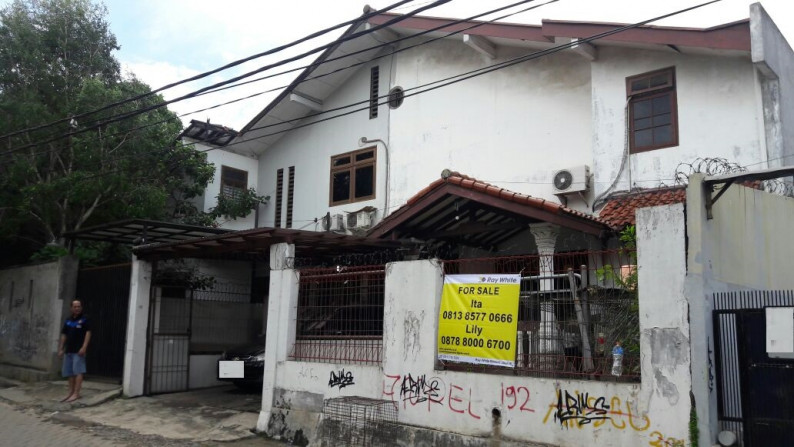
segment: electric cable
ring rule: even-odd
[[[265,56],[271,55],[341,28],[397,8],[414,0],[402,0],[379,10],[374,10],[367,12],[363,15],[310,34],[291,42],[229,63],[225,65],[203,73],[159,87],[149,92],[111,103],[94,110],[67,117],[48,123],[16,131],[0,136],[0,140],[23,133],[41,129],[69,121],[73,119],[80,119],[114,107],[151,96],[171,88],[190,82],[204,78],[211,75]]]
[[[308,81],[328,76],[352,68],[420,46],[429,44],[435,41],[454,35],[525,12],[559,1],[560,0],[550,0],[542,4],[530,7],[494,18],[488,21],[480,22],[453,32],[418,43],[397,49],[389,53],[351,64],[323,74],[301,80],[292,84],[299,85]],[[402,40],[413,39],[419,36],[480,17],[498,12],[536,0],[523,0],[464,19],[456,20],[421,32],[413,35],[400,38],[390,42],[325,60],[321,63],[326,63],[349,57],[384,46],[391,45]],[[282,90],[290,85],[273,88],[215,105],[178,115],[179,118],[224,106],[272,92]],[[313,65],[307,65],[275,74],[219,88],[199,94],[199,96],[255,82],[302,69],[308,68]],[[113,136],[168,122],[174,118],[170,118],[105,136]],[[26,147],[12,149],[4,152],[0,152],[0,156],[36,145],[30,144]],[[39,154],[54,150],[47,149]],[[55,149],[64,149],[60,147]],[[314,64],[318,66],[322,64]]]
[[[315,48],[295,56],[273,63],[234,77],[194,91],[176,98],[138,109],[134,111],[113,116],[95,124],[90,125],[78,130],[71,131],[59,136],[37,143],[24,145],[6,152],[18,151],[81,134],[100,127],[145,113],[149,111],[161,108],[173,103],[194,97],[201,93],[221,86],[226,85],[276,67],[301,59],[317,52],[337,46],[346,41],[351,40],[387,27],[411,17],[423,11],[449,2],[452,0],[436,0],[432,4],[418,8],[404,15],[398,16],[382,24],[374,26],[367,30],[354,33],[352,27],[340,38],[330,43]]]
[[[623,31],[645,25],[651,22],[666,18],[721,1],[722,0],[713,0],[650,19],[623,26],[566,44],[559,45],[546,50],[542,50],[479,69],[474,70],[408,89],[415,90],[429,86],[435,85],[434,87],[408,94],[406,97],[418,95],[430,91],[504,68],[561,51],[572,46],[606,37]],[[293,130],[355,113],[361,111],[369,109],[369,100],[359,102],[300,118],[292,121],[296,121],[366,103],[368,105],[362,108],[290,128],[286,130],[261,135],[245,141],[231,143],[223,148]],[[272,125],[249,129],[251,130],[272,127]],[[210,148],[199,152],[207,152],[218,148]],[[378,101],[378,105],[385,104],[389,101],[382,102]],[[98,174],[95,176],[107,175],[107,172]],[[388,98],[388,94],[377,98]],[[443,82],[446,84],[436,85]]]

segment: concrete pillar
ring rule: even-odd
[[[690,371],[695,371],[695,364],[690,359],[690,315],[685,293],[686,267],[686,235],[684,206],[680,204],[637,209],[636,214],[638,285],[642,394],[640,400],[648,407],[638,407],[638,411],[654,415],[654,423],[664,427],[666,437],[686,440],[689,436],[689,425],[690,393],[692,386]]]
[[[153,268],[152,263],[139,259],[133,255],[130,283],[130,293],[126,342],[123,378],[123,393],[128,397],[141,396],[144,392],[146,353],[146,337],[148,326],[148,319]]]
[[[437,336],[438,314],[443,283],[443,273],[439,262],[435,260],[420,260],[387,264],[385,281],[383,370],[387,374],[399,374],[420,371],[434,371],[437,349]]]
[[[554,274],[554,257],[557,236],[560,228],[547,224],[530,224],[530,230],[534,237],[538,250],[539,257],[540,276],[546,276]],[[540,302],[540,311],[541,323],[538,331],[539,345],[539,352],[546,353],[563,352],[559,341],[552,301]],[[554,280],[548,279],[539,281],[539,291],[553,290],[554,286]],[[530,339],[535,338],[530,333]]]
[[[299,284],[299,272],[292,267],[295,255],[295,245],[286,243],[280,243],[270,246],[270,264],[271,272],[270,277],[266,332],[267,336],[266,345],[261,409],[256,429],[260,432],[266,432],[270,419],[276,382],[276,374],[278,365],[286,361],[290,351],[294,345],[295,339]]]
[[[709,374],[715,374],[709,369],[713,359],[710,353],[713,349],[712,291],[708,283],[711,273],[711,264],[712,254],[707,242],[706,233],[708,222],[706,217],[704,189],[703,184],[706,175],[699,173],[690,175],[686,195],[687,269],[685,291],[689,307],[692,370],[691,375],[692,388],[697,412],[700,445],[713,445],[719,430],[716,393],[709,389]]]

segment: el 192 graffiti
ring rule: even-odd
[[[481,419],[481,415],[477,410],[473,402],[479,401],[472,387],[459,385],[453,382],[448,383],[440,377],[429,377],[425,374],[414,375],[410,374],[385,375],[383,395],[389,397],[394,401],[402,404],[404,409],[415,407],[420,404],[425,405],[428,413],[435,408],[439,411],[448,411],[469,416],[474,419]],[[531,394],[528,388],[524,386],[506,386],[501,383],[495,394],[490,394],[488,402],[494,397],[498,398],[504,411],[508,412],[527,413],[534,413],[534,409],[530,407]]]

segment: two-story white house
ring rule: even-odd
[[[373,224],[394,211],[448,168],[520,193],[565,203],[569,208],[591,213],[608,192],[672,185],[677,165],[701,158],[723,158],[752,170],[789,164],[794,150],[783,143],[794,137],[794,81],[787,74],[794,66],[792,50],[760,5],[753,5],[750,19],[704,29],[642,26],[587,42],[590,37],[617,29],[621,25],[544,20],[542,25],[466,22],[437,18],[414,17],[329,48],[267,107],[244,127],[232,144],[236,152],[258,158],[257,191],[277,191],[260,216],[259,226],[324,230],[322,218],[370,207],[377,209]],[[349,28],[347,36],[396,18],[386,13]],[[554,185],[554,175],[568,169],[573,186]],[[574,193],[554,195],[562,189]]]

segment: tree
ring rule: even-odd
[[[175,141],[182,125],[176,115],[163,108],[43,144],[39,143],[78,130],[85,129],[112,116],[163,102],[159,94],[149,96],[85,118],[85,122],[70,120],[38,130],[27,131],[0,140],[0,237],[28,238],[37,249],[47,244],[64,245],[64,233],[91,225],[127,218],[167,219],[176,216],[199,216],[191,200],[202,192],[213,176],[214,168],[203,153]],[[0,135],[75,116],[114,102],[150,92],[150,88],[132,76],[123,76],[112,52],[119,48],[106,19],[106,9],[87,0],[17,0],[0,11]]]

